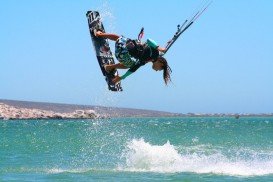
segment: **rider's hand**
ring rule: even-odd
[[[167,48],[158,47],[158,49],[157,47],[158,51],[165,53],[166,49]]]

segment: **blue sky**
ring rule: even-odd
[[[124,93],[111,93],[107,88],[99,68],[91,42],[85,14],[87,10],[99,10],[102,15],[106,30],[132,38],[136,38],[141,26],[145,27],[145,38],[152,38],[162,46],[170,39],[176,30],[176,26],[197,11],[203,1],[199,0],[184,1],[178,0],[163,1],[153,0],[128,1],[118,0],[113,1],[99,0],[60,0],[56,1],[50,0],[45,1],[29,0],[20,1],[14,0],[2,0],[0,4],[0,20],[1,24],[0,35],[0,79],[1,83],[0,92],[0,98],[21,100],[110,106],[149,109],[185,113],[189,112],[208,113],[266,113],[273,112],[273,35],[273,1],[245,0],[234,1],[226,0],[215,0],[209,8],[182,36],[174,45],[166,56],[173,71],[172,77],[173,83],[166,87],[163,82],[162,72],[154,72],[149,64],[142,68],[122,82]]]

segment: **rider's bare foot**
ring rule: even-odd
[[[108,74],[109,73],[114,70],[114,67],[113,69],[111,65],[104,65],[105,70]]]
[[[99,30],[98,30],[94,32],[94,35],[97,37],[99,37],[103,32]]]

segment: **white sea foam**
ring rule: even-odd
[[[197,152],[187,153],[179,153],[178,148],[170,144],[169,140],[163,145],[153,145],[149,143],[144,141],[144,139],[134,139],[128,143],[126,150],[123,151],[122,157],[125,161],[125,164],[119,166],[118,170],[130,171],[149,172],[171,173],[182,172],[205,173],[211,173],[223,175],[240,176],[257,176],[264,175],[273,174],[273,157],[271,152],[270,156],[263,158],[256,154],[249,158],[247,157],[241,157],[234,154],[234,156],[228,157],[222,154],[223,152],[217,150],[211,153],[204,152],[204,153]]]
[[[54,168],[50,169],[46,169],[45,172],[51,174],[67,173],[84,173],[90,171],[92,171],[92,169],[84,168],[68,169]]]
[[[102,6],[100,7],[98,7],[98,11],[100,12],[100,16],[103,22],[107,32],[112,32],[112,33],[116,32],[116,19],[114,15],[114,12],[108,1],[105,0],[102,4]]]

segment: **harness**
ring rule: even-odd
[[[140,59],[141,55],[142,56],[144,49],[143,45],[142,45],[138,42],[137,41],[137,40],[128,39],[128,41],[126,43],[126,47],[128,50],[130,55],[136,59]]]
[[[151,47],[149,47],[146,43],[144,44],[140,44],[142,43],[138,40],[127,39],[129,40],[126,43],[126,48],[127,48],[130,55],[136,59],[141,60],[139,61],[144,62],[146,63],[149,59],[154,57],[153,55],[153,51]]]

